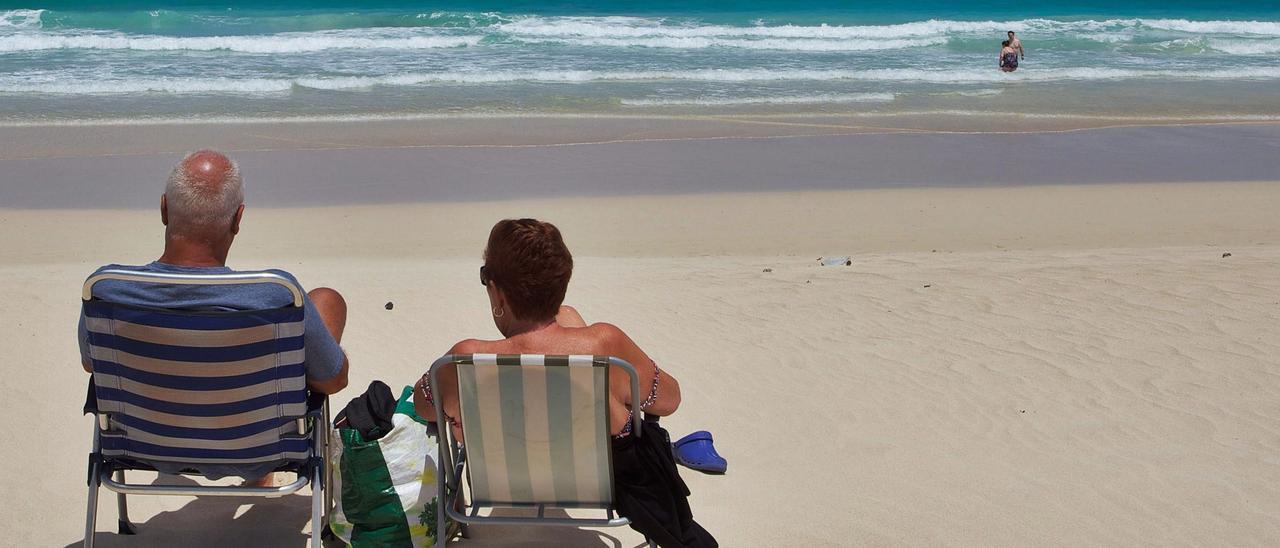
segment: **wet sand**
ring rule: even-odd
[[[0,158],[0,205],[21,208],[93,207],[129,208],[155,201],[155,183],[183,151],[208,146],[232,152],[249,175],[247,191],[254,204],[274,207],[369,203],[445,202],[563,197],[915,187],[947,187],[1209,181],[1268,181],[1280,178],[1280,125],[1154,126],[1018,133],[872,132],[837,135],[804,135],[791,126],[751,127],[758,135],[741,135],[738,127],[702,128],[703,136],[682,133],[686,126],[630,128],[613,121],[580,124],[581,131],[571,134],[554,119],[547,121],[523,120],[527,128],[514,127],[476,143],[463,136],[381,136],[382,144],[359,136],[343,142],[341,126],[290,125],[291,138],[268,143],[252,127],[239,134],[219,125],[211,137],[196,137],[205,126],[97,128],[122,135],[101,135],[93,142],[97,148],[58,145],[61,155],[28,155],[13,149]],[[105,154],[99,147],[133,137],[166,141],[134,152]],[[53,144],[74,141],[71,128],[42,128]],[[28,142],[23,129],[0,129]],[[168,132],[182,137],[164,140]]]

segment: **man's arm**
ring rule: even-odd
[[[334,394],[345,388],[348,384],[349,364],[344,354],[339,372],[329,379],[317,380],[308,375],[307,384],[308,388],[313,392],[328,395]]]
[[[326,288],[318,288],[308,293],[305,303],[305,344],[307,359],[307,385],[311,391],[327,395],[337,393],[348,385],[349,363],[347,356],[339,345],[345,327],[346,315],[346,302],[337,291]]]

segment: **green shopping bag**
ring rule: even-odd
[[[437,446],[435,437],[428,434],[426,421],[415,413],[412,400],[412,387],[406,385],[397,403],[391,431],[379,440],[367,441],[354,428],[337,428],[335,439],[341,439],[341,444],[331,444],[331,461],[338,465],[331,482],[336,506],[330,519],[330,528],[339,539],[356,548],[375,547],[402,547],[425,548],[434,546],[437,538],[436,523],[437,494],[436,471]]]

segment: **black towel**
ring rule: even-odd
[[[398,404],[390,389],[385,383],[376,380],[371,382],[367,390],[361,395],[352,400],[337,416],[334,422],[335,427],[356,429],[365,441],[377,440],[389,433],[393,427],[392,417]]]
[[[687,498],[690,492],[678,473],[668,433],[655,421],[646,420],[642,423],[642,435],[614,439],[612,443],[616,510],[631,521],[631,527],[663,547],[718,547],[714,537],[693,520]]]

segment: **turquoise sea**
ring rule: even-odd
[[[391,118],[469,114],[821,112],[852,113],[925,113],[1174,118],[1270,119],[1280,116],[1280,1],[1059,1],[1018,4],[986,1],[791,1],[655,0],[540,2],[522,0],[433,2],[329,0],[253,1],[32,1],[24,3],[0,2],[0,124],[187,119],[302,118]],[[1008,74],[996,71],[996,53],[1006,30],[1017,31],[1028,52],[1021,70]]]

